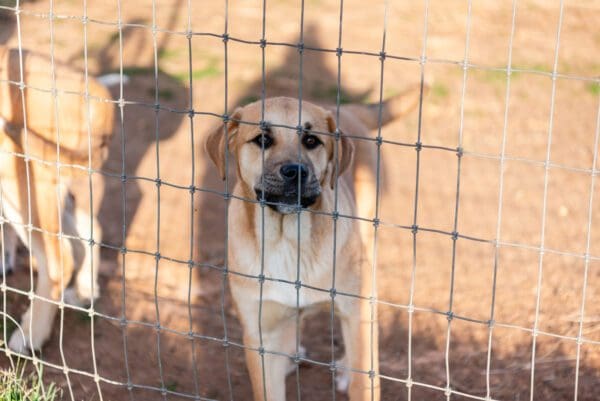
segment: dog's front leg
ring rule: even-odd
[[[98,206],[104,194],[105,183],[102,175],[94,173],[91,177],[91,192],[85,191],[74,198],[71,216],[73,234],[84,239],[92,239],[95,244],[91,246],[84,241],[80,241],[80,245],[83,245],[83,259],[79,267],[74,285],[76,295],[75,299],[71,299],[73,303],[85,306],[89,306],[92,300],[96,300],[100,295],[100,287],[98,284],[98,275],[100,268],[100,253],[102,237],[102,227],[98,219]],[[86,176],[84,177],[79,177],[76,183],[80,187],[84,182],[87,187],[90,177]],[[93,203],[88,202],[91,197]]]
[[[28,349],[39,350],[51,335],[53,322],[58,308],[57,302],[61,300],[62,293],[70,281],[73,273],[74,267],[72,249],[68,240],[59,236],[62,227],[59,223],[58,207],[63,205],[58,204],[55,196],[48,196],[42,204],[42,199],[38,199],[37,205],[44,204],[45,210],[32,207],[33,213],[32,224],[45,232],[31,231],[31,243],[29,243],[29,236],[23,230],[22,238],[31,250],[36,260],[38,271],[35,295],[31,300],[30,306],[21,319],[23,333],[19,330],[14,330],[8,346],[16,352],[27,353]],[[46,187],[39,185],[36,189],[37,194],[53,194],[55,188],[52,184]]]
[[[339,371],[338,388],[346,384],[350,401],[380,401],[380,388],[378,356],[378,330],[376,304],[372,310],[370,301],[363,299],[339,297],[336,301],[340,314],[345,350],[345,355],[342,361],[346,368],[361,372]],[[373,372],[372,378],[369,372]]]
[[[37,298],[53,299],[53,286],[49,275],[44,272],[38,274],[35,291],[35,297],[31,299],[29,307],[21,318],[21,327],[13,331],[9,343],[9,347],[14,351],[21,354],[28,355],[31,350],[40,350],[45,341],[49,338],[56,313],[58,309],[56,305],[43,299]],[[36,260],[39,270],[45,269],[46,260],[44,254],[38,251],[40,249],[34,245],[33,253],[36,254]],[[37,240],[31,241],[35,244]]]
[[[295,353],[296,323],[294,309],[272,302],[263,302],[260,326],[261,330],[259,332],[259,302],[245,302],[237,305],[244,329],[244,342],[247,367],[249,372],[255,401],[285,401],[285,378],[289,370],[290,356]],[[265,352],[261,352],[261,333],[262,335],[262,348]]]
[[[46,341],[50,337],[54,319],[58,308],[56,304],[50,301],[59,301],[64,287],[69,282],[73,268],[69,242],[50,235],[43,235],[39,233],[32,233],[32,251],[37,263],[38,271],[35,294],[28,309],[22,317],[22,330],[15,330],[12,335],[8,346],[16,352],[27,354],[29,349],[39,350]]]
[[[76,209],[73,216],[68,216],[70,219],[65,219],[64,224],[69,226],[69,233],[83,239],[88,239],[93,234],[94,245],[90,246],[90,244],[82,240],[75,240],[73,245],[83,257],[81,261],[77,260],[79,269],[76,273],[76,278],[73,287],[65,289],[65,302],[74,305],[85,307],[91,306],[92,300],[96,300],[100,294],[100,288],[98,284],[98,275],[100,264],[100,244],[102,236],[101,226],[95,216],[91,218],[89,214],[84,210]],[[91,220],[93,226],[89,225]]]

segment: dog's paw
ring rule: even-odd
[[[31,355],[30,347],[30,343],[28,339],[24,336],[21,330],[16,329],[12,334],[8,344],[9,348],[14,352],[19,354],[28,356]]]
[[[350,382],[350,371],[347,369],[338,369],[336,373],[335,381],[336,381],[336,390],[342,393],[346,393],[348,390]],[[337,365],[343,365],[343,361],[337,361]]]

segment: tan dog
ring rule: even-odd
[[[21,321],[21,327],[13,332],[8,346],[18,353],[27,353],[29,349],[38,350],[49,337],[58,306],[44,299],[81,305],[98,296],[97,274],[99,263],[100,226],[89,210],[90,193],[74,194],[70,186],[76,180],[88,180],[87,167],[98,168],[106,156],[108,140],[113,128],[113,105],[105,100],[112,98],[105,86],[91,77],[86,81],[84,73],[55,62],[56,102],[51,89],[53,84],[51,62],[47,57],[24,51],[21,59],[18,50],[0,46],[0,210],[3,222],[3,252],[8,256],[3,271],[10,267],[16,246],[15,233],[32,252],[38,272],[35,293]],[[94,199],[102,193],[101,179],[93,178]],[[21,80],[21,64],[23,68],[23,81],[26,86],[22,93],[18,84]],[[65,167],[57,168],[57,160],[62,164],[81,166],[81,168]],[[90,98],[89,104],[84,95],[87,87]],[[94,240],[97,244],[90,248],[87,240]],[[76,239],[61,238],[62,234]],[[59,136],[60,144],[55,143]]]
[[[342,133],[335,149],[336,122],[332,112],[308,102],[302,102],[301,132],[276,126],[281,125],[296,127],[299,122],[299,103],[297,99],[280,97],[265,99],[263,134],[258,124],[261,120],[261,101],[256,102],[235,110],[228,124],[211,133],[206,141],[206,149],[224,179],[226,172],[225,160],[226,136],[229,150],[237,162],[237,179],[229,209],[229,236],[228,259],[229,269],[237,274],[230,274],[231,290],[243,328],[246,358],[255,400],[285,401],[285,377],[293,366],[289,357],[302,356],[302,349],[296,349],[297,315],[319,305],[329,306],[335,289],[335,311],[340,316],[346,355],[337,365],[338,390],[348,390],[351,401],[379,400],[377,306],[369,302],[369,297],[377,297],[372,275],[371,251],[364,245],[356,219],[338,217],[335,234],[332,213],[336,210],[341,215],[374,219],[375,187],[373,165],[376,159],[376,147],[373,141],[352,141]],[[347,105],[340,109],[340,132],[369,138],[369,129],[377,126],[378,106]],[[383,123],[413,107],[419,99],[419,91],[412,90],[384,105],[382,117]],[[298,218],[298,205],[320,213],[303,211]],[[263,213],[259,202],[263,195],[267,205]],[[335,253],[335,283],[332,282],[334,249]],[[257,278],[262,274],[265,278],[261,287]],[[356,146],[357,161],[351,169]],[[355,192],[360,204],[355,208]],[[300,284],[298,299],[295,284]],[[337,209],[334,204],[337,185]]]

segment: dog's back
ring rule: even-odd
[[[383,177],[382,168],[377,166],[378,153],[376,139],[378,128],[408,113],[417,107],[421,97],[427,93],[428,86],[414,85],[401,93],[381,103],[361,104],[344,104],[339,107],[339,123],[341,131],[353,138],[354,148],[354,155],[353,168],[347,173],[345,178],[351,180],[350,186],[353,188],[356,201],[356,216],[361,218],[374,219],[376,213],[377,193],[382,191]],[[325,107],[335,116],[337,111],[335,105],[329,105]],[[364,242],[369,243],[367,233],[361,230]]]
[[[20,147],[22,153],[26,148],[28,156],[55,163],[59,151],[61,163],[87,166],[89,153],[93,168],[99,167],[106,155],[109,137],[112,133],[114,108],[110,100],[110,94],[105,86],[92,77],[86,77],[84,73],[58,61],[53,62],[47,56],[24,50],[0,46],[0,120],[0,130]],[[19,84],[22,79],[25,86],[22,90]],[[57,139],[60,141],[58,150],[56,145]]]

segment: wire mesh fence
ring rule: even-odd
[[[30,360],[37,373],[60,383],[66,399],[250,399],[244,353],[259,355],[264,399],[268,399],[264,358],[283,355],[293,361],[293,377],[287,380],[287,399],[345,399],[335,386],[344,372],[381,381],[382,399],[594,399],[598,386],[598,312],[595,301],[600,283],[600,243],[593,229],[600,218],[596,208],[600,122],[597,65],[572,43],[595,49],[593,26],[579,31],[573,26],[595,20],[600,9],[596,2],[548,4],[515,0],[501,6],[465,1],[451,7],[427,0],[406,7],[385,1],[372,9],[359,2],[299,2],[286,5],[184,2],[125,4],[0,2],[15,55],[16,74],[0,74],[0,85],[19,92],[10,102],[25,115],[19,126],[4,115],[3,144],[19,136],[23,143],[2,149],[3,166],[18,165],[1,173],[3,260],[2,296],[3,366],[14,366],[17,355],[10,347],[12,331],[35,349],[33,334],[44,312],[56,320],[43,351],[18,357]],[[261,192],[250,198],[234,193],[236,165],[226,151],[224,183],[216,180],[202,148],[208,129],[232,123],[255,127],[262,137],[272,128],[303,134],[304,100],[331,102],[336,127],[345,104],[371,100],[379,123],[370,137],[344,131],[344,136],[375,151],[373,215],[345,214],[338,206],[338,185],[333,186],[335,205],[330,212],[296,204],[294,274],[274,276],[265,271],[265,259],[272,251],[265,243],[265,213],[273,204]],[[370,291],[364,295],[336,289],[339,223],[352,220],[368,234]],[[345,297],[368,303],[370,311],[369,369],[358,369],[337,360],[343,354],[335,304]],[[61,290],[72,284],[67,252],[101,253],[102,261],[89,255],[90,306],[70,303],[68,291],[39,293],[46,255],[35,248],[36,238],[58,242],[56,273]],[[316,287],[302,280],[302,244],[311,240],[302,229],[302,216],[329,218],[333,232],[330,287]],[[294,351],[289,354],[262,344],[263,290],[273,284],[295,299]],[[258,207],[260,272],[249,274],[229,260],[229,248],[241,246],[228,233],[232,222],[227,207],[238,202]],[[229,291],[231,279],[251,280],[260,296],[257,325],[261,341],[257,346],[245,344]],[[69,158],[62,112],[70,98],[82,103],[86,153],[82,162]],[[401,126],[383,127],[384,101],[411,83],[419,89],[418,106]],[[26,101],[40,92],[52,100],[46,113],[55,123],[47,134],[52,153],[37,153],[29,148],[38,136],[26,115],[34,112]],[[109,153],[99,163],[92,137],[98,103],[115,109],[113,134],[106,144]],[[297,99],[297,125],[266,120],[266,100],[280,93]],[[27,78],[26,49],[48,53],[47,85],[37,87]],[[539,40],[547,51],[544,65],[522,61],[529,50],[523,24],[539,23]],[[6,243],[14,228],[29,251],[18,259],[28,267],[8,276]],[[300,310],[307,293],[328,299],[316,326],[303,327]],[[81,69],[82,91],[61,87],[59,50]],[[91,80],[107,71],[118,77],[108,97],[90,94]],[[237,118],[232,105],[260,103],[258,121]],[[71,230],[62,227],[74,212],[72,204],[85,211],[83,229]],[[311,133],[333,139],[336,162],[341,132],[308,128]],[[24,208],[17,214],[9,182],[17,185]],[[504,30],[481,33],[481,22],[497,20]],[[398,44],[399,23],[410,20],[412,29]],[[461,44],[445,54],[444,34]],[[366,76],[374,93],[356,94]],[[37,214],[54,216],[55,226],[43,225]],[[22,315],[35,302],[52,307]],[[308,354],[301,347],[301,332],[308,332]],[[250,79],[239,71],[252,64]],[[381,345],[374,348],[379,320]],[[265,171],[265,150],[262,146],[261,171]],[[314,33],[322,23],[328,34]],[[107,39],[106,47],[98,46],[99,37]],[[100,269],[100,285],[93,279]],[[295,24],[287,31],[278,25]]]

